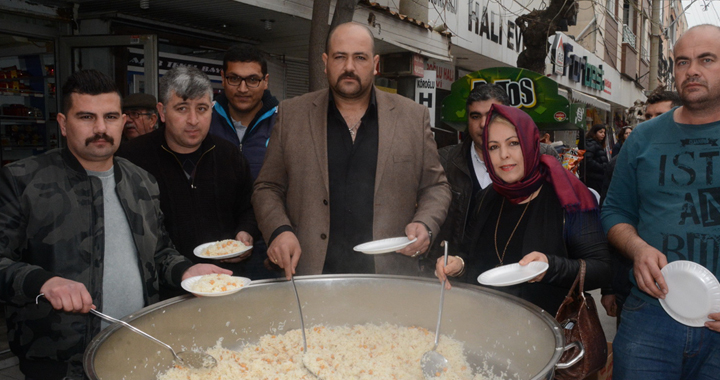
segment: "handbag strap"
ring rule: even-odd
[[[569,291],[567,297],[571,297],[579,283],[579,289],[578,293],[584,298],[584,282],[586,270],[586,265],[585,260],[579,259],[580,267],[577,275],[574,282]]]

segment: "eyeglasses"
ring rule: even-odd
[[[244,77],[236,76],[224,76],[230,86],[239,86],[244,80],[248,88],[257,88],[264,79],[256,76]]]
[[[125,114],[129,117],[133,119],[136,119],[140,117],[141,116],[149,116],[154,114],[149,112],[146,113],[138,111],[126,111]]]

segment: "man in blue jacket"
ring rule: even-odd
[[[237,145],[250,165],[253,180],[257,177],[263,162],[268,141],[276,118],[278,101],[268,90],[269,76],[267,69],[267,62],[262,53],[251,45],[242,44],[231,47],[225,54],[222,73],[224,93],[219,96],[214,105],[210,133],[228,140]]]

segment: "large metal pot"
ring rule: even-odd
[[[551,379],[565,343],[560,326],[551,315],[529,303],[493,290],[459,283],[445,294],[442,332],[464,342],[468,361],[475,367],[484,361],[494,368],[496,374],[505,373],[514,379]],[[239,350],[244,343],[256,343],[263,334],[278,334],[300,327],[298,312],[291,284],[283,280],[254,281],[248,288],[230,296],[197,298],[192,296],[177,297],[145,308],[124,319],[177,349],[212,346],[222,337],[224,347]],[[440,286],[437,280],[410,277],[367,275],[300,276],[296,280],[307,324],[344,325],[387,322],[404,326],[421,326],[433,331],[436,323]],[[170,368],[172,355],[168,350],[118,325],[105,329],[91,343],[85,353],[84,366],[89,379],[138,379],[147,380],[154,379],[158,372]]]

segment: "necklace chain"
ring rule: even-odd
[[[502,266],[503,264],[507,249],[512,238],[524,216],[529,206],[530,202],[528,201],[520,217],[508,239],[506,243],[501,256],[498,251],[497,239],[498,229],[503,209],[505,201],[505,198],[503,198],[499,215],[496,224],[494,238],[495,251],[498,259],[499,259],[499,265],[497,266]]]
[[[362,122],[362,118],[356,122],[352,127],[348,128],[349,131],[353,140],[353,142],[355,138],[357,133],[357,129],[361,122]]]

